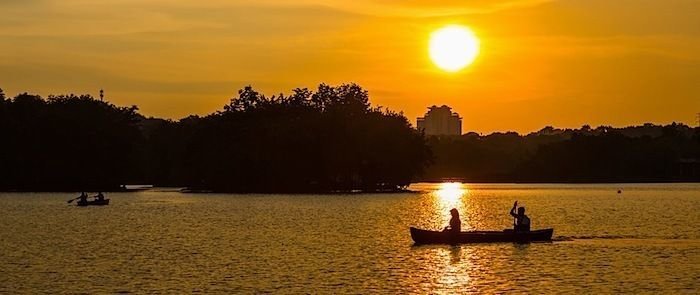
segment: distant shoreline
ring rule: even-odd
[[[682,180],[666,181],[613,181],[615,180],[607,181],[597,181],[593,182],[587,181],[471,181],[449,180],[420,180],[411,184],[422,183],[434,183],[457,182],[472,184],[668,184],[679,183],[700,184],[700,181],[686,181]]]
[[[122,189],[118,190],[102,190],[102,192],[109,193],[124,193],[144,191],[168,189],[179,193],[202,194],[255,194],[276,195],[280,194],[291,195],[304,195],[313,194],[336,195],[382,194],[402,194],[417,193],[421,191],[409,188],[393,190],[370,190],[364,191],[360,190],[344,191],[266,191],[247,192],[202,190],[191,189],[180,187],[156,186],[150,187]],[[658,181],[652,182],[553,182],[486,182],[438,181],[420,181],[411,183],[411,185],[422,184],[436,184],[452,182],[458,182],[466,184],[478,185],[482,184],[513,185],[597,185],[611,185],[615,184],[624,185],[633,185],[646,184],[650,185],[657,184],[700,184],[700,182],[676,181],[670,181],[662,182]],[[78,193],[83,191],[88,192],[97,192],[97,190],[58,190],[46,189],[44,190],[0,190],[0,193]]]
[[[511,132],[482,135],[473,132],[452,136],[430,135],[412,126],[408,118],[401,114],[371,105],[367,91],[355,83],[334,86],[320,84],[317,90],[294,89],[290,95],[266,96],[247,85],[220,111],[204,116],[191,116],[178,121],[147,118],[139,114],[136,106],[120,107],[86,95],[41,96],[22,93],[10,99],[0,98],[0,130],[5,140],[0,149],[0,190],[17,191],[129,191],[123,183],[151,183],[155,185],[184,187],[191,192],[266,193],[324,193],[335,194],[404,192],[411,182],[436,182],[453,181],[495,183],[668,183],[700,181],[700,128],[674,123],[667,125],[648,124],[619,128],[585,125],[578,129],[560,129],[548,126],[526,136]]]

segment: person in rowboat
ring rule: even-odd
[[[78,203],[87,203],[87,201],[88,195],[84,192],[83,191],[79,197],[79,199]]]
[[[530,221],[529,217],[525,214],[525,207],[519,207],[518,209],[517,206],[517,201],[515,201],[514,205],[509,214],[515,218],[514,229],[517,232],[529,232],[530,230]],[[517,207],[517,215],[515,212]]]
[[[103,196],[102,192],[99,192],[95,198],[99,201],[104,201],[104,194]]]
[[[449,226],[445,227],[443,231],[448,231],[455,234],[461,232],[461,221],[460,219],[458,209],[454,208],[450,210],[451,216],[452,216],[449,222]]]

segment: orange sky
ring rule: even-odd
[[[464,130],[482,132],[513,130],[528,133],[549,124],[558,127],[579,127],[584,124],[622,126],[649,122],[660,123],[681,122],[694,125],[696,113],[700,112],[700,0],[474,0],[470,1],[326,0],[243,0],[239,1],[207,0],[4,0],[0,2],[0,86],[10,96],[26,91],[45,95],[71,92],[96,94],[104,87],[108,100],[118,105],[139,105],[142,114],[177,119],[191,113],[207,114],[220,109],[238,89],[250,84],[266,94],[287,93],[294,87],[314,87],[320,83],[356,82],[369,90],[373,103],[404,112],[413,122],[432,104],[448,104],[464,117]],[[481,40],[480,54],[475,63],[458,73],[445,73],[433,65],[428,57],[427,45],[430,32],[450,23],[469,26]]]

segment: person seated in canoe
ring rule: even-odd
[[[457,233],[461,232],[461,221],[460,219],[458,209],[454,208],[450,210],[451,216],[452,216],[449,222],[449,226],[445,227],[443,231],[448,231],[452,233]]]
[[[95,196],[96,200],[100,201],[104,201],[104,194],[103,196],[102,192],[100,192]]]
[[[515,201],[514,205],[509,214],[515,218],[514,229],[517,233],[517,231],[524,232],[529,232],[530,230],[530,221],[529,217],[525,214],[525,207],[519,207],[518,209],[517,206],[517,201]],[[517,207],[517,215],[515,212]]]
[[[87,203],[88,195],[84,192],[83,191],[79,197],[79,199],[78,203]]]

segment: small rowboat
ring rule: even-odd
[[[77,202],[77,206],[100,206],[109,205],[109,203],[110,199],[105,199],[103,200],[96,200],[84,202]]]
[[[461,232],[455,235],[449,232],[443,231],[436,231],[424,230],[411,227],[410,230],[411,237],[416,244],[450,244],[473,243],[484,243],[507,242],[525,243],[535,241],[551,241],[553,230],[552,228],[547,229],[535,230],[527,232],[516,232],[511,229],[506,229],[502,231],[477,231]]]

